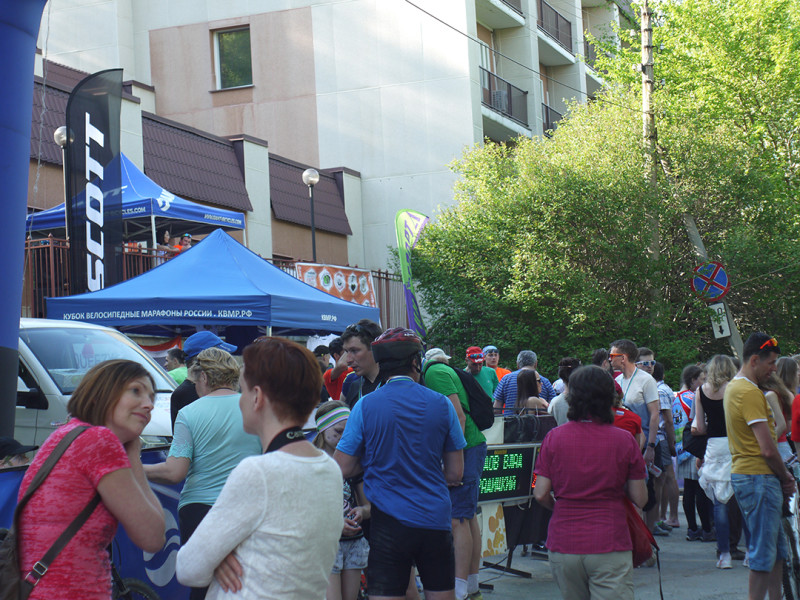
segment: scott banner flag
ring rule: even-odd
[[[120,118],[122,87],[122,69],[111,69],[90,75],[77,84],[69,98],[66,111],[66,124],[68,136],[65,152],[65,164],[67,195],[66,210],[67,232],[70,242],[70,290],[72,295],[98,290],[118,282],[118,262],[121,258],[122,228],[120,151]]]
[[[417,332],[422,338],[426,338],[426,332],[414,291],[410,262],[410,253],[417,241],[421,231],[430,218],[414,210],[406,209],[399,211],[396,215],[396,232],[402,279],[409,327]]]

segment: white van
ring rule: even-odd
[[[170,413],[170,396],[176,385],[163,368],[127,337],[114,329],[81,322],[22,318],[20,322],[18,387],[14,437],[24,445],[41,445],[54,429],[68,421],[67,404],[70,396],[86,372],[96,364],[109,359],[128,359],[141,363],[152,376],[155,382],[156,401],[150,422],[144,431],[143,437],[148,444],[156,445],[168,442],[172,435]]]

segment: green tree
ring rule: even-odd
[[[656,4],[656,91],[654,95],[658,132],[659,183],[655,191],[646,185],[643,170],[640,79],[629,67],[640,62],[639,36],[618,32],[622,47],[615,40],[598,40],[608,88],[590,105],[573,105],[551,140],[518,139],[512,146],[488,145],[470,150],[453,167],[462,176],[456,187],[456,204],[425,230],[413,258],[423,307],[433,316],[429,341],[454,347],[494,341],[509,358],[524,346],[540,351],[545,372],[553,375],[555,362],[565,354],[587,358],[590,351],[622,336],[653,347],[671,370],[672,383],[684,364],[729,349],[725,342],[711,338],[709,311],[688,291],[691,274],[698,261],[686,234],[684,215],[694,216],[710,257],[725,264],[733,284],[728,300],[744,336],[757,327],[778,335],[783,347],[795,352],[800,344],[800,269],[796,259],[800,250],[800,145],[800,3],[793,0],[670,0]],[[649,258],[648,211],[657,213],[660,225],[660,257],[655,261]],[[659,291],[657,299],[647,293],[650,285]]]
[[[412,258],[423,306],[432,317],[429,342],[454,347],[495,342],[508,360],[522,347],[540,351],[544,373],[554,374],[556,361],[569,354],[586,360],[593,348],[606,347],[616,337],[627,337],[654,348],[670,368],[673,383],[682,366],[712,352],[727,351],[725,345],[710,338],[709,311],[689,293],[689,279],[696,262],[683,225],[683,212],[699,203],[710,210],[698,216],[698,226],[715,231],[705,242],[718,258],[748,273],[776,260],[755,248],[775,245],[754,235],[760,224],[773,221],[772,231],[785,240],[800,233],[797,224],[785,219],[785,227],[773,224],[785,206],[763,206],[764,194],[772,194],[777,182],[741,159],[741,139],[723,126],[699,134],[684,127],[671,133],[675,149],[670,180],[662,176],[658,190],[649,188],[643,174],[640,115],[636,93],[629,92],[602,96],[594,104],[573,106],[552,139],[520,139],[512,146],[490,144],[469,150],[453,167],[462,175],[456,187],[457,203],[426,228]],[[644,214],[656,205],[662,226],[660,259],[653,262],[647,251],[650,237]],[[742,319],[758,322],[773,308],[742,311]],[[654,304],[647,286],[658,288],[660,299]],[[800,250],[795,242],[785,252]],[[800,340],[800,329],[792,339]]]

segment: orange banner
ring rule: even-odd
[[[306,283],[339,298],[365,306],[376,307],[377,305],[371,272],[368,270],[330,265],[310,263],[296,263],[297,277]]]

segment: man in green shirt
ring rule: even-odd
[[[499,381],[495,370],[484,366],[485,357],[480,347],[475,346],[467,348],[466,357],[467,366],[465,370],[473,375],[490,398],[492,398],[495,390],[499,384]]]
[[[451,521],[455,552],[455,595],[457,600],[468,598],[472,600],[483,600],[478,587],[478,572],[480,564],[481,546],[480,529],[476,518],[480,479],[486,456],[486,439],[468,414],[469,402],[467,394],[454,369],[447,365],[449,358],[441,349],[433,348],[426,353],[425,366],[423,370],[425,386],[448,397],[453,404],[468,445],[464,449],[464,469],[462,482],[460,486],[450,488],[452,510]],[[484,369],[494,374],[496,386],[497,380],[492,369]]]

